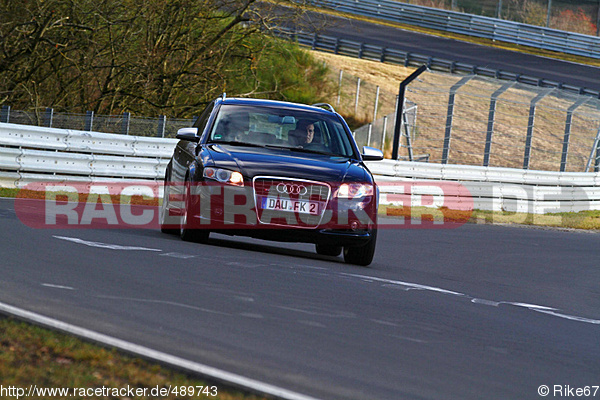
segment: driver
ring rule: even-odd
[[[313,121],[301,120],[298,124],[295,130],[290,132],[290,143],[293,145],[302,145],[312,143],[315,133],[315,127]]]

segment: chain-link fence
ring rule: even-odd
[[[396,112],[389,114],[377,119],[370,123],[357,129],[353,133],[354,137],[359,148],[366,146],[374,147],[383,150],[385,158],[391,158],[395,126]],[[418,106],[412,102],[406,101],[405,103],[402,123],[400,129],[405,142],[409,143],[413,143],[416,138],[417,117],[418,113]],[[412,160],[417,161],[428,161],[429,154],[412,154]],[[409,159],[409,157],[403,155],[401,158]]]
[[[426,72],[408,86],[406,100],[415,104],[418,110],[418,118],[407,118],[408,128],[402,128],[400,156],[407,157],[411,154],[423,156],[431,162],[556,171],[598,171],[600,167],[600,100],[587,96],[573,94],[554,88],[539,88],[515,82],[509,82],[477,76],[460,76],[431,72]]]
[[[35,111],[27,111],[13,110],[8,106],[3,106],[0,112],[0,122],[8,122],[17,124],[41,126],[63,129],[68,129],[130,135],[174,138],[178,129],[191,126],[195,119],[171,119],[164,116],[154,117],[133,117],[128,113],[113,116],[99,115],[89,112],[85,114],[67,113],[57,113],[50,109],[43,109]]]
[[[329,80],[337,83],[337,93],[329,100],[336,110],[341,114],[346,116],[351,127],[364,125],[384,115],[390,114],[394,112],[397,93],[393,92],[387,91],[372,83],[364,80],[347,72],[347,71],[331,68]]]
[[[497,18],[555,29],[600,36],[600,1],[596,0],[485,0],[478,1],[471,0],[407,0],[398,2],[444,9]]]

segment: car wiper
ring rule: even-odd
[[[270,145],[268,144],[263,147],[278,149],[281,149],[307,153],[325,155],[339,157],[349,158],[350,157],[346,156],[329,152],[326,152],[312,149],[308,149],[301,146],[293,146],[295,147],[286,146]]]
[[[206,143],[209,144],[216,144],[223,145],[221,144],[236,146],[257,147],[263,148],[266,146],[264,145],[255,143],[251,143],[234,141],[214,141]]]

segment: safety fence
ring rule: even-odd
[[[40,126],[52,128],[80,130],[90,132],[100,132],[138,136],[161,137],[174,137],[178,129],[191,126],[196,118],[188,119],[182,119],[168,118],[164,115],[155,117],[133,116],[128,112],[118,115],[97,115],[93,111],[89,111],[84,114],[55,112],[52,108],[38,109],[30,111],[14,110],[8,105],[3,105],[0,109],[0,122],[9,123]]]
[[[581,34],[488,17],[426,7],[389,0],[310,0],[312,6],[330,8],[336,10],[366,17],[370,17],[454,33],[538,48],[547,50],[588,57],[600,58],[600,38],[594,36]]]
[[[426,160],[432,163],[502,167],[568,172],[600,172],[600,100],[554,88],[544,88],[472,75],[460,76],[427,71],[407,86],[399,147],[399,158],[413,161]],[[393,115],[384,120],[375,122],[356,131],[355,138],[358,143],[380,146],[380,140],[392,140],[390,131],[395,119]],[[387,153],[392,143],[384,143]]]
[[[20,125],[0,122],[0,185],[10,187],[22,187],[29,183],[40,181],[96,181],[122,179],[151,180],[159,180],[163,179],[166,166],[172,154],[176,139],[153,138],[121,135]]]
[[[451,209],[482,210],[540,214],[574,212],[600,209],[600,174],[522,170],[510,168],[433,164],[429,163],[385,160],[380,162],[368,162],[369,169],[376,175],[377,182],[386,190],[381,194],[380,203],[401,206],[414,206],[447,207]],[[447,191],[441,182],[457,184]],[[422,196],[429,196],[433,201],[427,202],[422,201]],[[409,183],[418,183],[413,186]]]
[[[176,142],[175,139],[149,138],[65,130],[0,123],[0,185],[6,187],[23,187],[32,182],[96,182],[122,180],[144,180],[161,181]],[[428,195],[444,201],[432,204],[451,204],[459,208],[471,203],[476,209],[514,211],[532,213],[567,212],[600,208],[600,173],[586,173],[531,171],[518,169],[451,165],[386,160],[368,163],[382,189],[381,204],[398,204],[398,196],[405,194],[405,186],[398,184],[409,182],[459,182],[465,190],[450,194],[441,192],[438,184],[427,185],[419,184],[420,196]]]
[[[517,82],[534,86],[555,88],[574,93],[600,98],[600,92],[593,90],[542,78],[474,65],[412,52],[408,52],[370,44],[362,42],[358,42],[325,35],[282,29],[276,32],[277,36],[290,40],[296,41],[301,45],[320,51],[352,57],[413,67],[418,67],[425,65],[431,70],[456,74],[470,74]]]

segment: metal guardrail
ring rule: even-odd
[[[533,213],[560,212],[600,209],[600,174],[533,171],[516,169],[435,164],[386,160],[368,163],[382,189],[381,204],[394,204],[407,193],[398,185],[404,182],[427,181],[434,182],[429,193],[426,185],[419,185],[421,196],[431,195],[436,200],[434,204],[452,205],[460,208],[469,203],[477,209],[505,210]],[[33,182],[100,181],[138,179],[161,180],[167,164],[176,143],[176,139],[144,138],[120,135],[75,131],[0,123],[0,184],[12,187],[22,187]],[[439,182],[445,181],[460,182],[466,190],[449,196],[440,193]],[[507,206],[507,201],[514,203],[514,210]],[[413,196],[410,201],[421,198]]]
[[[376,175],[381,187],[385,188],[381,195],[381,203],[406,206],[420,206],[421,197],[407,195],[405,184],[418,183],[417,187],[419,196],[430,196],[434,201],[428,205],[445,206],[451,209],[468,209],[517,212],[537,214],[575,212],[600,209],[600,173],[556,172],[526,170],[506,168],[436,164],[416,162],[385,160],[380,162],[368,162],[369,169]],[[452,187],[452,193],[444,193],[444,182],[460,183],[460,189]],[[431,186],[427,186],[426,182],[431,182]]]
[[[558,30],[487,17],[408,4],[390,0],[310,0],[312,6],[328,8],[357,15],[381,19],[454,33],[500,41],[570,54],[594,58],[600,58],[600,37]]]
[[[94,181],[122,179],[151,180],[162,180],[167,164],[177,140],[173,139],[121,135],[60,129],[4,123],[0,123],[0,183],[12,187],[21,187],[29,183],[41,181]]]
[[[445,72],[470,74],[517,82],[540,87],[556,88],[570,92],[600,98],[600,91],[596,91],[541,78],[478,66],[412,52],[407,52],[369,44],[323,35],[281,29],[275,34],[280,37],[296,41],[301,45],[309,47],[315,50],[352,57],[407,66],[418,67],[425,65],[431,70]]]

